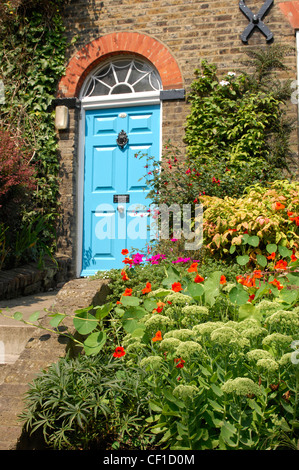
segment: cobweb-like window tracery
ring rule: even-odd
[[[160,77],[154,68],[150,65],[139,61],[135,59],[128,59],[124,60],[118,60],[110,63],[102,68],[97,70],[89,79],[85,89],[84,97],[90,97],[108,95],[153,91],[158,91],[162,89]]]

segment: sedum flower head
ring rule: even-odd
[[[209,313],[209,312],[208,308],[204,306],[193,305],[189,305],[182,308],[182,313],[185,315],[190,316],[194,316],[199,318],[202,316],[208,315]]]
[[[163,362],[163,358],[155,355],[156,356],[151,356],[143,358],[140,362],[140,366],[148,370],[153,369],[151,370],[156,370],[160,368]]]
[[[256,327],[252,327],[247,329],[242,332],[243,336],[248,339],[253,340],[259,337],[260,336],[266,336],[268,333],[267,329],[258,326]]]
[[[173,391],[173,395],[178,398],[184,401],[186,401],[193,398],[194,394],[195,396],[199,390],[195,385],[181,385],[183,384],[176,386]]]
[[[164,336],[165,338],[169,338],[171,337],[176,338],[182,341],[188,340],[194,336],[194,334],[192,330],[190,329],[185,329],[181,328],[183,329],[172,330],[167,332]]]
[[[171,319],[166,316],[159,314],[152,314],[144,323],[146,327],[147,328],[151,330],[159,330],[160,328],[167,327],[172,327],[174,323]]]
[[[285,367],[291,364],[292,363],[291,360],[292,353],[290,352],[282,355],[282,356],[278,361],[279,365],[283,367]]]
[[[188,359],[195,355],[201,354],[202,352],[202,348],[200,344],[194,341],[185,341],[180,343],[178,347],[176,348],[175,353],[178,357],[183,357],[184,359]]]
[[[207,336],[209,337],[213,331],[225,325],[224,324],[223,322],[207,322],[194,326],[193,328],[193,332],[195,332],[196,337]]]
[[[272,331],[274,330],[280,332],[284,331],[285,332],[299,329],[299,312],[279,310],[271,315],[266,320],[266,324],[270,326]]]
[[[168,337],[166,338],[164,337],[160,344],[160,348],[164,351],[174,352],[181,342],[179,339],[172,337]]]
[[[263,299],[259,304],[256,304],[256,308],[257,308],[259,312],[265,315],[268,315],[277,311],[281,309],[281,305],[277,302],[268,300],[267,299]]]
[[[236,328],[237,330],[241,332],[250,328],[256,328],[260,327],[260,324],[256,319],[252,318],[247,318],[237,323]]]
[[[148,293],[148,297],[154,297],[161,292],[169,293],[173,292],[171,290],[164,288],[160,288],[156,289]]]
[[[224,326],[215,330],[211,333],[211,340],[219,345],[223,346],[227,345],[234,346],[238,346],[242,348],[250,345],[249,340],[246,338],[242,337],[238,331],[233,328],[232,328]]]
[[[273,359],[273,358],[272,354],[268,351],[263,349],[254,349],[248,352],[247,353],[247,358],[251,361],[257,361],[261,359]]]
[[[238,377],[234,379],[230,379],[223,384],[222,386],[222,390],[226,393],[234,393],[239,396],[255,395],[258,396],[262,394],[260,387],[249,378],[243,377]]]
[[[194,301],[193,298],[187,295],[177,292],[173,292],[165,297],[165,301],[169,301],[172,302],[173,305],[179,306],[183,306],[190,305],[195,302]]]
[[[272,373],[278,370],[279,366],[277,362],[273,359],[267,358],[262,358],[264,359],[259,359],[257,362],[257,367],[263,371],[268,373]]]
[[[263,346],[268,347],[273,347],[284,348],[289,347],[292,341],[292,337],[281,333],[273,333],[272,334],[265,337],[262,342]]]

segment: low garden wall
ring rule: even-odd
[[[55,288],[60,286],[71,278],[70,270],[71,268],[71,261],[69,257],[62,255],[58,255],[55,257],[56,263],[50,259],[45,259],[43,267],[38,267],[38,263],[32,263],[13,269],[4,271],[0,271],[0,300],[16,298],[20,296],[30,295],[36,293],[49,291],[51,288]]]

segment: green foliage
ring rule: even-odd
[[[189,99],[191,106],[191,112],[187,119],[185,140],[188,146],[188,159],[190,163],[194,163],[196,169],[200,171],[201,166],[208,161],[223,161],[236,177],[246,165],[253,168],[264,169],[271,175],[271,167],[278,168],[286,168],[290,151],[287,141],[282,142],[281,135],[289,136],[290,128],[283,105],[290,96],[290,87],[284,86],[285,93],[281,93],[281,85],[277,85],[277,81],[272,79],[270,73],[273,68],[282,67],[281,62],[283,48],[277,46],[259,52],[259,61],[252,61],[256,68],[251,74],[229,72],[220,82],[217,77],[217,70],[215,66],[202,61],[200,70],[195,71],[196,79],[191,86],[192,90]],[[275,59],[278,53],[279,60]]]
[[[54,126],[53,112],[51,105],[55,96],[57,83],[64,71],[66,41],[62,19],[60,13],[61,1],[46,2],[41,0],[38,2],[11,1],[1,5],[3,12],[0,22],[0,77],[4,84],[5,100],[0,107],[0,121],[2,126],[9,126],[16,138],[24,140],[24,148],[30,165],[34,166],[36,189],[32,192],[31,197],[22,208],[15,222],[16,227],[11,228],[11,220],[3,220],[14,243],[14,237],[12,232],[16,232],[21,225],[29,224],[40,214],[46,218],[53,227],[57,216],[58,182],[58,173],[59,167],[56,134]],[[53,241],[53,230],[40,233],[44,243],[49,247]]]
[[[132,368],[129,375],[121,362],[115,361],[105,355],[100,354],[92,357],[82,356],[75,359],[63,358],[34,380],[26,396],[27,409],[22,413],[21,417],[26,429],[35,432],[41,429],[46,443],[50,448],[74,450],[96,450],[107,444],[113,448],[119,448],[119,442],[128,443],[140,450],[151,440],[151,436],[146,434],[146,425],[143,414],[146,407],[146,391],[136,389],[135,384],[138,379],[137,370],[135,378]]]
[[[279,290],[272,282],[270,276],[255,270],[249,277],[257,282],[249,284],[248,277],[237,276],[237,280],[228,282],[222,271],[212,270],[203,278],[202,266],[191,261],[182,263],[163,263],[164,275],[160,275],[160,286],[154,289],[147,283],[134,291],[127,287],[129,280],[122,280],[123,292],[118,303],[109,303],[94,308],[90,307],[76,311],[72,323],[83,340],[73,339],[84,348],[85,353],[73,362],[66,359],[53,366],[34,382],[27,396],[27,407],[23,415],[28,431],[43,429],[46,442],[53,448],[89,449],[96,445],[112,448],[157,446],[174,450],[230,450],[283,448],[283,442],[288,442],[288,447],[295,447],[298,437],[297,411],[299,378],[297,348],[299,319],[297,262],[291,263],[283,272],[278,268],[272,277],[278,277],[283,287]],[[58,313],[51,316],[50,324],[55,328],[62,324],[66,315]],[[126,268],[127,276],[132,279],[136,268]],[[151,264],[147,272],[157,270],[157,265]],[[22,320],[22,315],[18,312],[15,319]],[[35,322],[39,316],[35,315],[30,319]],[[118,271],[119,280],[124,275]]]
[[[234,259],[238,256],[246,256],[244,264],[248,263],[250,259],[252,265],[256,264],[265,267],[265,256],[270,256],[265,247],[271,244],[278,245],[298,253],[298,244],[299,238],[298,227],[299,221],[298,217],[299,211],[299,183],[280,180],[264,186],[256,185],[248,189],[247,194],[240,198],[233,198],[201,197],[201,201],[205,208],[203,226],[205,246],[217,257],[230,259]]]

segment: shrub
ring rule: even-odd
[[[1,209],[5,201],[18,198],[18,202],[27,194],[34,190],[36,185],[35,178],[34,179],[35,171],[34,166],[30,164],[29,160],[28,151],[23,140],[12,133],[8,128],[0,127],[0,220],[1,218]]]
[[[253,263],[257,263],[257,256],[272,254],[266,251],[266,245],[278,245],[298,252],[299,244],[298,220],[299,208],[299,186],[297,182],[282,181],[273,182],[264,187],[256,185],[248,189],[247,194],[240,198],[221,198],[204,196],[200,198],[205,208],[203,225],[204,233],[204,243],[214,256],[221,258],[234,258],[238,255],[248,255]],[[274,247],[272,251],[276,251],[278,247]]]

